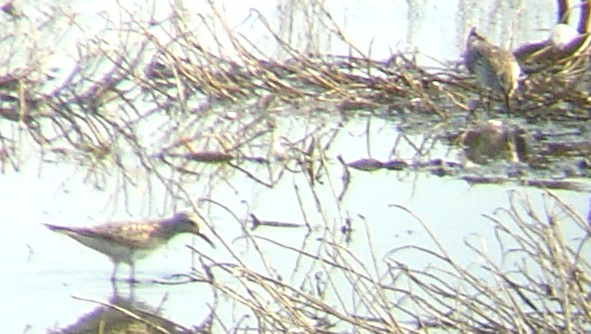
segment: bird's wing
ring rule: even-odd
[[[89,229],[88,233],[99,235],[104,238],[117,243],[125,245],[132,248],[152,248],[152,243],[147,241],[153,241],[153,234],[156,232],[158,225],[147,222],[140,224],[130,222],[125,223],[118,222],[120,223],[114,223],[106,224],[95,227]]]
[[[101,239],[126,246],[130,248],[146,248],[146,244],[144,241],[155,231],[151,224],[147,225],[141,225],[130,223],[109,223],[93,227],[69,227],[45,224],[50,230],[64,234],[76,239],[81,236],[84,237]]]

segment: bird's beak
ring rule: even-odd
[[[198,236],[205,240],[212,248],[215,248],[215,245],[213,243],[208,237],[201,233],[199,233]]]

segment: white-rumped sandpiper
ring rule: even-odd
[[[169,218],[128,222],[118,222],[108,223],[92,227],[68,227],[45,224],[50,230],[64,234],[85,245],[108,256],[114,264],[114,269],[110,280],[114,281],[120,263],[127,263],[130,267],[130,282],[134,282],[134,262],[145,257],[177,235],[183,233],[191,233],[199,236],[213,246],[212,241],[202,233],[203,220],[196,214],[192,212],[180,212]]]

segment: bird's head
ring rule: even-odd
[[[203,232],[204,227],[205,223],[203,219],[196,213],[186,211],[177,213],[170,219],[170,223],[174,225],[174,228],[177,233],[191,233],[196,235],[203,239],[213,247],[215,247],[213,243]]]
[[[473,45],[474,43],[486,41],[486,39],[478,33],[475,27],[473,27],[470,31],[468,35],[467,42],[468,45]]]

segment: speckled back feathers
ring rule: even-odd
[[[476,76],[479,83],[495,92],[503,95],[507,97],[511,96],[518,87],[518,80],[521,74],[521,70],[517,61],[511,52],[490,43],[477,33],[473,28],[468,35],[466,50],[464,57],[465,65],[471,74]]]

